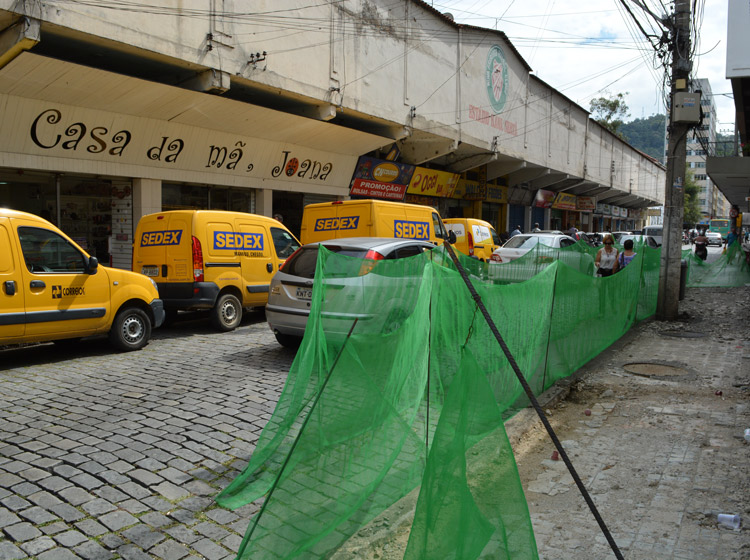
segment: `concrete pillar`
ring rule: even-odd
[[[273,190],[269,189],[258,189],[256,192],[256,202],[255,213],[272,218],[273,210]]]
[[[137,224],[142,216],[149,214],[162,211],[162,181],[157,179],[133,178],[133,224]]]

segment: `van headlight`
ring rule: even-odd
[[[158,294],[158,287],[156,283],[152,278],[148,278],[157,292]]]

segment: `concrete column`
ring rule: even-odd
[[[133,185],[133,223],[137,224],[140,219],[145,215],[162,211],[162,184],[161,180],[156,179],[134,178],[132,183]]]
[[[273,210],[273,190],[269,189],[258,189],[256,192],[256,202],[255,213],[272,218]]]

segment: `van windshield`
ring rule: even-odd
[[[448,239],[448,234],[446,228],[441,219],[439,215],[434,211],[432,215],[433,221],[433,226],[435,233],[435,237],[441,239]]]

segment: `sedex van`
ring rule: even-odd
[[[181,310],[210,310],[211,322],[220,331],[231,331],[240,324],[244,308],[260,307],[266,305],[271,278],[284,262],[301,244],[286,227],[275,219],[250,213],[209,210],[177,210],[149,214],[139,220],[134,241],[133,270],[150,277],[157,283],[169,321]]]

